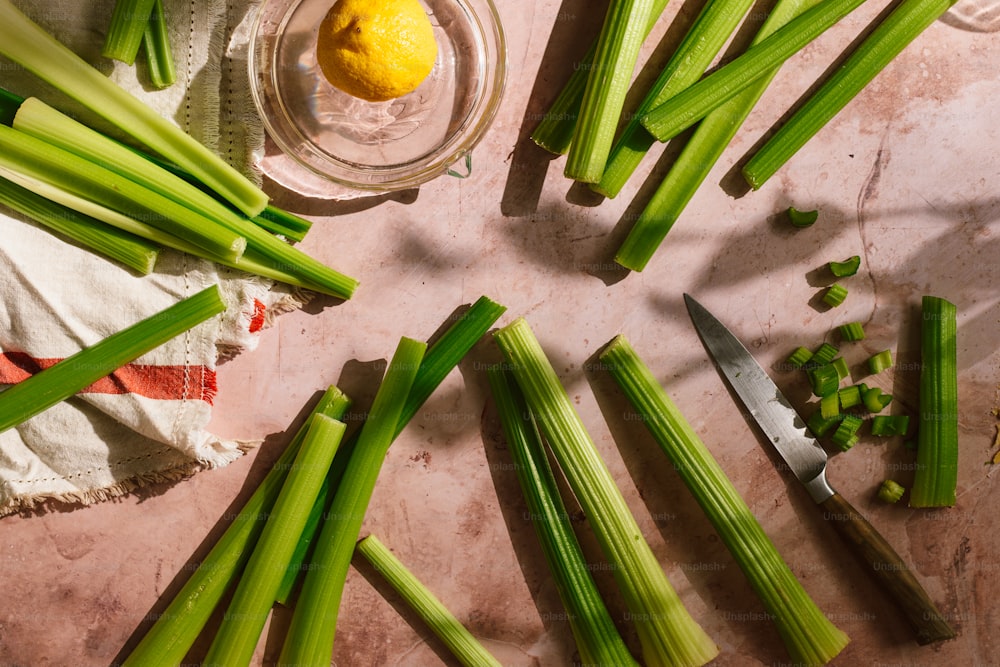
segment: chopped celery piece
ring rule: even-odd
[[[565,168],[566,176],[575,180],[590,183],[599,181],[603,173],[622,111],[627,91],[638,59],[639,51],[646,34],[645,28],[650,18],[654,0],[611,0],[598,41],[592,66],[589,72],[580,111]]]
[[[871,421],[871,435],[884,437],[900,435],[901,436],[906,435],[909,428],[909,415],[874,415]]]
[[[571,525],[539,433],[521,394],[509,372],[493,366],[488,373],[489,381],[500,418],[501,424],[528,510],[568,618],[583,665],[637,665],[620,635],[594,582],[587,562]]]
[[[803,346],[798,346],[787,359],[787,363],[796,368],[801,368],[807,364],[812,357],[812,351]]]
[[[863,419],[855,415],[845,414],[831,437],[832,442],[839,447],[842,451],[846,451],[855,445],[859,441],[858,432],[863,423]]]
[[[954,506],[956,498],[958,459],[957,329],[957,307],[943,298],[927,295],[922,298],[921,341],[921,361],[917,463],[909,501],[910,507],[939,507]]]
[[[194,185],[161,165],[61,113],[35,98],[29,98],[22,103],[14,120],[15,129],[73,154],[75,160],[83,160],[115,173],[154,193],[158,201],[166,197],[174,208],[181,207],[203,228],[217,228],[228,234],[244,237],[250,256],[238,268],[342,298],[349,298],[357,286],[357,281],[330,268],[274,236]],[[235,258],[211,251],[208,257],[230,266]],[[301,225],[292,220],[293,216],[286,214],[280,217],[290,225]],[[265,208],[265,215],[275,217],[275,212]],[[197,245],[194,239],[175,234]],[[295,276],[290,280],[284,276]]]
[[[355,544],[384,459],[395,436],[396,428],[426,348],[425,343],[403,337],[394,353],[359,436],[358,444],[351,454],[343,480],[337,489],[318,536],[313,560],[304,580],[279,659],[281,664],[328,665],[331,660],[341,597]]]
[[[379,573],[447,646],[460,663],[468,667],[497,667],[501,665],[469,631],[419,579],[374,535],[368,535],[357,544],[357,550]]]
[[[205,664],[248,665],[258,643],[294,548],[344,433],[345,424],[320,414],[311,416],[308,429],[286,479],[238,584],[232,600],[204,660]]]
[[[738,25],[751,4],[751,0],[709,0],[637,108],[629,114],[628,119],[613,146],[601,180],[591,187],[600,194],[613,198],[618,194],[656,140],[641,124],[640,120],[646,113],[696,81],[702,76]]]
[[[757,80],[748,88],[709,114],[701,121],[640,215],[615,256],[615,261],[625,268],[636,271],[643,270],[689,202],[698,188],[704,181],[778,70],[772,69]],[[753,40],[755,44],[764,39],[801,12],[820,0],[778,0]]]
[[[856,274],[860,266],[860,255],[854,255],[841,262],[834,261],[827,263],[832,274],[836,277],[848,277]]]
[[[810,417],[807,422],[807,426],[812,433],[817,437],[821,437],[825,435],[832,429],[838,425],[843,417],[843,412],[837,415],[829,418],[823,417],[821,410],[816,410]]]
[[[223,312],[225,308],[217,286],[213,285],[135,324],[125,328],[0,392],[0,433],[29,419],[77,393],[112,372],[201,323]]]
[[[65,237],[100,254],[117,261],[144,275],[152,272],[159,250],[156,245],[134,235],[109,226],[100,221],[54,202],[0,176],[0,202]]]
[[[837,282],[827,288],[822,298],[823,302],[832,307],[839,307],[844,301],[848,293],[847,288]]]
[[[150,80],[154,87],[161,89],[169,87],[176,81],[176,73],[172,51],[170,46],[168,30],[163,8],[162,0],[154,0],[154,6],[144,31],[142,41],[142,47],[145,53],[148,67]]]
[[[877,494],[879,499],[887,503],[893,504],[899,501],[905,493],[905,488],[893,480],[886,479],[881,484]]]
[[[505,307],[482,295],[469,309],[451,322],[450,326],[428,348],[421,362],[397,424],[394,438],[398,435],[445,378],[459,363],[505,311]],[[292,595],[307,555],[312,545],[315,530],[318,526],[332,496],[331,489],[335,490],[338,486],[357,443],[357,437],[352,437],[345,442],[335,458],[330,474],[320,494],[322,500],[314,508],[308,524],[313,529],[305,531],[293,558],[293,563],[276,599],[279,603],[286,604]]]
[[[553,154],[565,154],[571,145],[589,73],[592,67],[598,43],[599,36],[591,45],[580,63],[575,67],[571,76],[549,109],[531,134],[531,138],[537,145]],[[649,34],[669,0],[654,0],[646,26],[645,35]]]
[[[716,460],[646,366],[623,336],[617,336],[599,356],[611,373],[713,525],[763,603],[785,643],[794,664],[827,664],[848,644],[848,637],[825,616],[798,581]]]
[[[235,518],[147,633],[125,661],[122,667],[168,667],[181,664],[231,583],[244,568],[264,528],[269,513],[283,486],[311,422],[309,419],[299,430]],[[310,413],[340,420],[350,406],[350,399],[336,387],[330,386]]]
[[[839,357],[834,359],[830,362],[837,371],[839,378],[842,380],[846,378],[851,374],[845,358]]]
[[[872,374],[877,374],[891,367],[892,365],[892,355],[890,350],[883,350],[870,357],[868,360],[868,368]]]
[[[826,364],[809,369],[807,373],[809,378],[813,394],[821,398],[830,394],[837,392],[840,380],[840,376],[835,367],[831,364]]]
[[[743,168],[744,177],[754,189],[759,188],[814,135],[823,127],[914,39],[954,4],[956,0],[902,0],[874,29],[833,73],[755,153]]]
[[[249,216],[255,216],[263,210],[268,200],[267,195],[223,159],[148,106],[126,91],[59,42],[21,12],[8,0],[0,0],[0,53],[20,65],[152,150],[191,174]]]
[[[835,392],[822,397],[820,401],[820,412],[822,419],[827,420],[836,418],[840,413],[840,400],[839,393]]]
[[[862,394],[858,385],[853,385],[842,388],[836,393],[839,400],[840,407],[845,410],[862,404]]]
[[[750,46],[747,50],[700,81],[687,88],[647,113],[641,120],[646,129],[655,137],[663,141],[669,140],[706,116],[710,112],[752,85],[754,81],[777,67],[865,1],[863,0],[824,0],[798,15],[766,38]]]
[[[881,412],[884,408],[888,406],[892,399],[892,395],[884,393],[880,388],[867,388],[862,394],[862,399],[866,409],[870,412],[875,413]]]
[[[833,361],[839,350],[834,346],[828,343],[823,343],[812,355],[809,361],[813,364],[820,365],[826,365]]]
[[[495,338],[539,426],[572,490],[588,518],[635,624],[646,663],[651,665],[672,664],[700,665],[714,659],[719,649],[687,611],[641,532],[621,493],[539,343],[525,320],[520,318],[496,332]]]
[[[850,342],[859,341],[865,339],[865,334],[863,326],[860,322],[851,322],[840,326],[836,328],[842,340]]]
[[[0,167],[53,185],[148,223],[221,257],[234,259],[242,255],[246,245],[246,239],[235,232],[209,223],[200,215],[190,209],[107,168],[19,130],[0,125]]]
[[[787,210],[787,215],[792,225],[798,228],[804,228],[813,225],[818,219],[818,210],[810,210],[806,211],[800,210],[791,205]]]
[[[111,16],[111,20],[102,50],[103,56],[121,61],[129,65],[134,64],[153,10],[155,0],[116,0]]]

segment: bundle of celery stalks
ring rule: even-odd
[[[593,46],[531,135],[536,144],[555,154],[566,154],[565,175],[610,198],[617,196],[655,142],[672,140],[687,129],[693,128],[676,158],[637,218],[614,258],[626,270],[643,270],[786,60],[862,4],[865,0],[777,0],[746,50],[705,76],[723,46],[727,44],[753,3],[749,0],[709,0],[636,109],[623,109],[642,43],[665,9],[668,0],[612,0],[602,29]],[[844,61],[742,166],[742,174],[751,188],[758,189],[927,27],[933,24],[956,0],[900,0],[846,56]]]

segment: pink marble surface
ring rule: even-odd
[[[427,339],[455,309],[485,294],[509,307],[500,324],[524,315],[544,345],[672,583],[691,612],[722,648],[717,665],[787,664],[788,654],[745,579],[670,466],[590,357],[617,333],[626,334],[696,429],[817,603],[852,639],[837,665],[999,665],[1000,527],[997,522],[997,477],[988,462],[997,446],[1000,208],[995,188],[1000,171],[998,36],[936,23],[761,191],[738,197],[720,187],[728,172],[885,4],[867,5],[790,61],[645,272],[628,275],[613,270],[610,258],[647,192],[641,175],[615,200],[597,201],[563,179],[561,159],[550,160],[525,139],[601,18],[590,2],[498,0],[508,35],[512,77],[494,127],[474,153],[471,178],[442,177],[416,190],[347,202],[299,197],[272,182],[276,201],[317,221],[303,248],[363,282],[356,298],[343,304],[322,301],[279,318],[258,349],[221,366],[214,427],[223,436],[265,439],[262,447],[230,466],[103,505],[0,519],[0,666],[108,665],[124,657],[217,537],[281,451],[311,398],[330,383],[338,383],[364,403],[400,335]],[[745,340],[765,366],[775,366],[798,344],[818,344],[842,321],[862,320],[869,337],[844,353],[855,364],[881,348],[893,349],[898,368],[878,381],[911,410],[916,400],[917,307],[922,293],[942,295],[958,304],[961,452],[958,505],[948,510],[922,511],[881,504],[872,497],[883,477],[912,480],[912,456],[898,444],[866,441],[830,460],[829,479],[894,544],[961,634],[955,640],[928,648],[916,645],[899,615],[854,562],[800,488],[781,471],[737,408],[698,342],[680,302],[682,291],[694,294]],[[506,665],[567,665],[574,658],[573,640],[531,527],[490,402],[482,368],[499,354],[485,339],[431,399],[390,450],[363,529],[378,534]],[[334,656],[337,665],[450,665],[440,645],[366,573],[352,568],[346,588]],[[834,312],[816,309],[823,263],[854,254],[864,257],[846,303]],[[776,215],[790,204],[821,210],[821,221],[808,230],[791,233]],[[255,655],[254,664],[274,663],[288,616],[278,612]],[[606,572],[594,571],[631,646],[636,642]],[[668,7],[674,27],[690,22],[698,2]],[[776,381],[803,405],[801,378],[776,372]],[[599,558],[584,523],[577,524],[589,555]],[[200,641],[190,658],[196,662],[208,645]]]

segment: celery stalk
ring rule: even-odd
[[[93,162],[13,128],[0,125],[0,167],[38,179],[148,223],[182,238],[219,256],[234,259],[242,254],[246,245],[246,239],[235,232],[207,222],[204,217],[177,202]]]
[[[21,104],[13,122],[14,128],[119,175],[196,214],[203,227],[218,227],[245,238],[247,247],[258,260],[265,259],[280,270],[280,275],[289,274],[300,277],[297,281],[284,281],[343,298],[350,298],[357,286],[357,281],[328,267],[269,233],[259,224],[254,223],[186,180],[140,154],[65,115],[36,98],[28,98]],[[274,207],[269,207],[261,214],[273,218],[280,217],[282,224],[303,226],[289,214],[277,216]],[[224,262],[234,258],[213,251]]]
[[[703,75],[751,5],[753,0],[711,0],[702,10],[695,22],[625,126],[613,147],[601,179],[592,189],[613,199],[618,194],[656,140],[641,124],[639,119],[677,93],[695,82]]]
[[[241,578],[229,607],[205,659],[205,664],[243,665],[249,663],[261,634],[295,546],[346,428],[344,423],[319,414],[311,416],[311,422],[294,462]]]
[[[150,19],[155,0],[116,0],[112,13],[109,27],[102,50],[102,55],[108,58],[119,60],[129,65],[134,63],[141,45],[145,31]]]
[[[253,223],[274,234],[279,234],[293,241],[302,242],[311,228],[313,222],[270,204],[264,211],[253,219]]]
[[[144,239],[109,226],[95,219],[49,200],[7,179],[0,177],[0,202],[55,232],[97,253],[119,262],[144,276],[153,270],[159,251],[158,247]]]
[[[76,212],[163,247],[172,249],[236,269],[295,286],[330,293],[327,289],[284,270],[284,265],[258,253],[252,248],[235,260],[213,254],[165,231],[49,184],[0,167],[0,177],[68,210]],[[339,296],[339,292],[332,295]]]
[[[386,580],[452,652],[459,662],[467,667],[497,667],[501,665],[469,631],[419,579],[374,535],[369,535],[358,542],[356,549]]]
[[[580,504],[592,524],[595,535],[609,563],[638,632],[645,663],[652,666],[682,664],[700,665],[714,659],[719,649],[688,613],[641,532],[633,516],[545,354],[526,321],[521,317],[497,332],[495,338],[521,389],[528,405]]]
[[[640,121],[653,136],[662,141],[672,138],[704,117],[710,112],[752,85],[754,81],[777,67],[860,5],[865,0],[823,0],[777,29],[768,37],[753,45],[732,61],[652,110]]]
[[[445,378],[459,363],[505,311],[505,307],[482,295],[475,303],[449,326],[440,337],[429,346],[421,362],[397,424],[394,439],[398,435]],[[345,442],[335,458],[330,475],[320,494],[322,501],[317,503],[309,520],[312,530],[305,530],[292,563],[276,599],[279,603],[286,604],[290,599],[312,543],[315,530],[320,524],[322,516],[328,508],[331,491],[338,487],[357,443],[357,437],[352,437]]]
[[[532,133],[531,138],[540,147],[554,154],[566,154],[571,144],[586,86],[589,72],[592,66],[599,42],[595,39],[561,91]],[[654,0],[645,32],[647,37],[666,7],[668,0]]]
[[[343,481],[337,489],[319,535],[311,568],[305,578],[279,659],[282,664],[309,665],[328,665],[331,659],[341,596],[356,541],[384,459],[393,440],[401,414],[426,348],[424,343],[403,337],[391,360],[359,437],[357,447],[351,455]]]
[[[955,505],[958,473],[958,405],[957,382],[957,310],[954,304],[940,297],[924,296],[922,300],[920,398],[916,468],[909,501],[910,507],[949,507]]]
[[[530,515],[569,621],[583,665],[637,665],[613,622],[593,579],[584,555],[571,525],[536,426],[529,413],[523,397],[510,374],[499,367],[492,367],[487,374],[507,443]]]
[[[643,270],[693,196],[710,172],[778,71],[772,69],[739,94],[707,115],[696,127],[693,134],[648,203],[640,214],[615,257],[615,261],[625,268],[637,271]],[[754,45],[766,38],[783,25],[820,0],[779,0],[753,40]]]
[[[149,19],[143,33],[142,45],[146,58],[150,80],[154,87],[161,89],[168,87],[176,81],[176,74],[163,7],[162,0],[154,0],[154,5]]]
[[[848,58],[768,140],[743,167],[743,175],[752,188],[758,189],[845,106],[912,41],[954,4],[956,0],[903,0],[892,11],[854,50]]]
[[[591,183],[599,181],[612,146],[615,133],[645,34],[645,29],[651,14],[652,0],[611,0],[597,45],[593,63],[588,76],[580,111],[565,169],[566,176],[575,180]]]
[[[624,337],[618,335],[599,356],[613,376],[706,514],[768,611],[785,643],[794,664],[823,665],[833,659],[848,643],[848,637],[830,622],[805,591],[713,456]]]
[[[123,667],[168,667],[182,662],[228,588],[247,562],[265,526],[268,514],[279,494],[304,438],[310,422],[306,422],[297,433],[233,521],[123,664]],[[312,415],[322,414],[333,419],[341,419],[350,406],[350,400],[338,388],[330,386],[311,411]]]
[[[123,329],[8,388],[0,394],[0,432],[8,430],[70,397],[124,365],[225,310],[218,288],[213,285],[144,320]]]
[[[223,159],[109,79],[98,70],[87,63],[22,13],[8,0],[0,0],[0,54],[23,67],[120,129],[125,133],[191,174],[249,216],[256,216],[267,204],[268,196]]]

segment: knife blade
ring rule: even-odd
[[[770,377],[736,336],[690,295],[684,294],[685,303],[692,321],[709,355],[715,361],[719,371],[747,409],[761,431],[772,444],[795,476],[805,487],[816,504],[823,509],[823,518],[833,526],[858,558],[865,562],[876,579],[899,607],[913,629],[920,644],[928,644],[953,638],[956,633],[896,551],[860,513],[828,483],[826,473],[828,457],[826,451],[809,430],[804,421]]]

